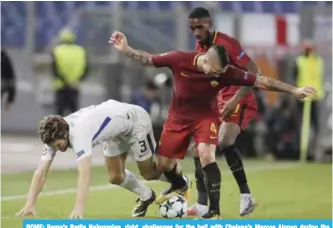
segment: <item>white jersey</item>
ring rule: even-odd
[[[148,117],[147,130],[144,135],[148,134],[151,129],[151,122],[148,114],[141,108],[137,106],[112,100],[109,100],[98,105],[89,106],[71,114],[64,118],[69,125],[69,140],[71,147],[77,155],[77,159],[79,160],[92,154],[92,148],[97,145],[103,142],[110,141],[114,142],[125,141],[129,144],[134,143],[136,139],[133,135],[133,129],[135,129],[138,121],[138,113],[145,112]],[[56,153],[53,149],[46,145],[45,146],[44,153],[41,160],[52,160]],[[145,122],[147,122],[147,118],[145,118]]]

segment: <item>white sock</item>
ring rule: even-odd
[[[152,193],[151,189],[150,189],[141,183],[134,174],[129,171],[125,169],[125,176],[124,181],[119,185],[126,189],[137,194],[140,198],[140,200],[145,201],[149,199],[152,195]]]

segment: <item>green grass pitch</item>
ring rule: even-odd
[[[246,161],[245,165],[249,183],[258,205],[254,213],[244,218],[253,219],[332,219],[332,169],[331,164],[303,164],[287,162]],[[132,193],[108,184],[106,168],[102,167],[93,167],[92,187],[85,210],[84,218],[109,219],[130,219],[132,209],[135,203],[136,196]],[[76,179],[77,175],[76,170],[51,170],[43,194],[39,199],[36,209],[38,218],[67,218],[71,212],[75,198]],[[2,174],[2,203],[2,228],[17,228],[22,226],[22,218],[14,216],[26,202],[24,196],[27,192],[31,177],[33,172],[16,174]],[[239,215],[239,192],[235,181],[225,162],[226,161],[218,161],[222,171],[222,198],[221,202],[222,212],[222,217],[228,219],[242,219]],[[193,179],[193,162],[189,159],[181,162],[185,174],[189,174]],[[145,183],[155,190],[157,194],[168,184],[156,181]],[[146,218],[160,218],[157,205],[152,205],[147,214]],[[195,184],[191,188],[191,203],[195,202],[196,197]],[[134,163],[128,163],[127,168],[138,173]]]

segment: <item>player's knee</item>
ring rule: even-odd
[[[219,135],[219,141],[218,145],[220,149],[223,149],[227,147],[231,146],[236,143],[235,142],[241,130],[240,126],[234,123],[224,123],[221,127],[223,133]]]
[[[227,137],[225,137],[219,141],[218,145],[220,149],[223,149],[233,145],[235,142],[236,141],[232,139]]]
[[[158,169],[164,171],[162,172],[167,171],[168,171],[172,170],[174,166],[170,165],[172,164],[164,163],[159,163],[157,167]]]
[[[150,180],[158,180],[160,176],[160,175],[157,174],[157,172],[140,172],[141,175],[144,179],[149,181]]]
[[[198,152],[200,160],[200,162],[202,166],[203,167],[208,164],[215,162],[215,145],[211,145],[211,144],[208,145],[200,143],[198,147]]]
[[[109,173],[109,182],[116,185],[120,185],[124,180],[125,179],[125,175],[122,173]]]
[[[175,159],[171,159],[166,157],[160,156],[158,156],[157,169],[158,170],[163,171],[161,172],[168,171],[172,170],[175,166],[177,162],[177,160]]]
[[[202,167],[206,166],[206,165],[211,163],[215,161],[215,160],[211,155],[204,153],[202,154],[200,154],[200,160]]]

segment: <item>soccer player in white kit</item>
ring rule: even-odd
[[[46,116],[40,124],[39,134],[42,141],[45,145],[44,151],[39,165],[33,176],[25,206],[17,215],[34,215],[35,211],[35,205],[38,195],[41,191],[47,178],[47,174],[54,158],[58,151],[65,152],[68,148],[72,148],[77,155],[78,165],[78,184],[76,202],[70,218],[82,218],[85,204],[89,189],[91,176],[92,154],[92,148],[101,143],[103,144],[103,152],[108,170],[109,176],[109,181],[137,194],[139,198],[132,214],[133,217],[141,217],[145,216],[148,206],[153,203],[156,197],[154,191],[142,184],[133,173],[125,169],[125,160],[128,152],[132,152],[135,158],[141,174],[147,180],[159,179],[161,174],[157,170],[153,155],[156,145],[153,133],[151,120],[148,113],[141,107],[113,100],[109,100],[98,105],[81,109],[66,117],[55,115]]]

